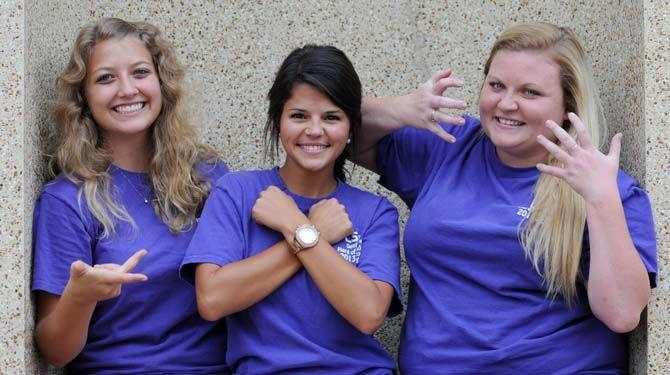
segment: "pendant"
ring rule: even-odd
[[[148,199],[144,198],[144,203],[147,204],[149,203]]]

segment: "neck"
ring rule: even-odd
[[[294,168],[288,160],[279,170],[280,175],[287,188],[294,193],[307,198],[317,198],[326,196],[334,192],[337,186],[337,181],[333,175],[332,169],[318,172],[307,171],[301,168]]]
[[[151,154],[149,144],[146,136],[140,137],[136,136],[132,137],[119,137],[111,136],[105,138],[105,146],[112,155],[112,160],[113,164],[122,169],[133,172],[148,172],[151,159]]]
[[[496,153],[500,161],[504,164],[510,167],[515,168],[528,168],[536,166],[538,163],[542,163],[546,162],[548,154],[544,153],[535,155],[516,155],[508,153],[496,147]]]

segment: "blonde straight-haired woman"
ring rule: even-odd
[[[480,118],[451,116],[443,109],[464,109],[466,102],[442,96],[445,90],[463,85],[449,70],[440,73],[407,97],[364,100],[362,147],[369,149],[358,162],[381,175],[380,182],[398,194],[411,208],[404,240],[407,261],[412,274],[406,320],[401,339],[399,363],[403,374],[438,373],[559,374],[628,372],[625,333],[636,327],[656,278],[656,243],[649,199],[632,178],[618,169],[622,134],[613,136],[608,153],[599,152],[599,141],[606,132],[600,103],[584,50],[572,30],[546,23],[512,26],[498,38],[484,67],[485,77],[479,96]]]
[[[38,311],[36,334],[37,343],[47,362],[60,367],[66,366],[75,373],[225,373],[225,331],[219,325],[202,320],[197,313],[194,290],[179,279],[178,268],[212,183],[229,170],[213,152],[196,141],[195,132],[185,113],[183,87],[184,69],[178,61],[176,52],[155,26],[144,22],[128,22],[113,18],[106,18],[80,29],[67,67],[59,77],[54,148],[50,162],[55,179],[45,186],[35,206],[34,235],[35,258],[32,290],[37,291]]]

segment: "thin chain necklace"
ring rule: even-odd
[[[145,204],[149,204],[149,199],[137,189],[137,187],[130,180],[126,175],[125,171],[119,168],[120,173],[132,188],[142,199]]]

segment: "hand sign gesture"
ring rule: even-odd
[[[135,273],[130,273],[144,256],[148,253],[143,249],[138,251],[125,261],[123,265],[113,264],[98,264],[92,267],[79,260],[72,263],[70,273],[70,278],[66,287],[70,295],[74,298],[85,303],[98,302],[117,297],[121,292],[121,288],[123,284],[142,282],[147,280],[147,275]]]
[[[554,133],[563,147],[552,142],[542,135],[537,137],[539,143],[543,145],[555,158],[561,162],[563,166],[551,166],[544,164],[538,164],[537,168],[541,171],[562,179],[566,182],[589,203],[598,203],[613,196],[618,197],[617,178],[622,135],[618,133],[612,138],[609,154],[603,154],[593,145],[587,130],[578,116],[569,112],[568,117],[577,132],[577,137],[576,141],[563,129],[553,121],[549,120],[546,124]]]
[[[442,109],[455,109],[464,110],[467,106],[466,102],[448,97],[442,95],[447,89],[460,87],[464,84],[460,79],[453,77],[451,69],[447,69],[436,74],[429,80],[423,84],[413,93],[405,97],[412,104],[408,107],[410,115],[404,117],[405,122],[417,128],[427,130],[432,132],[446,141],[454,143],[456,139],[453,135],[446,132],[437,122],[439,121],[462,126],[465,122],[462,117],[450,115],[442,111]]]

